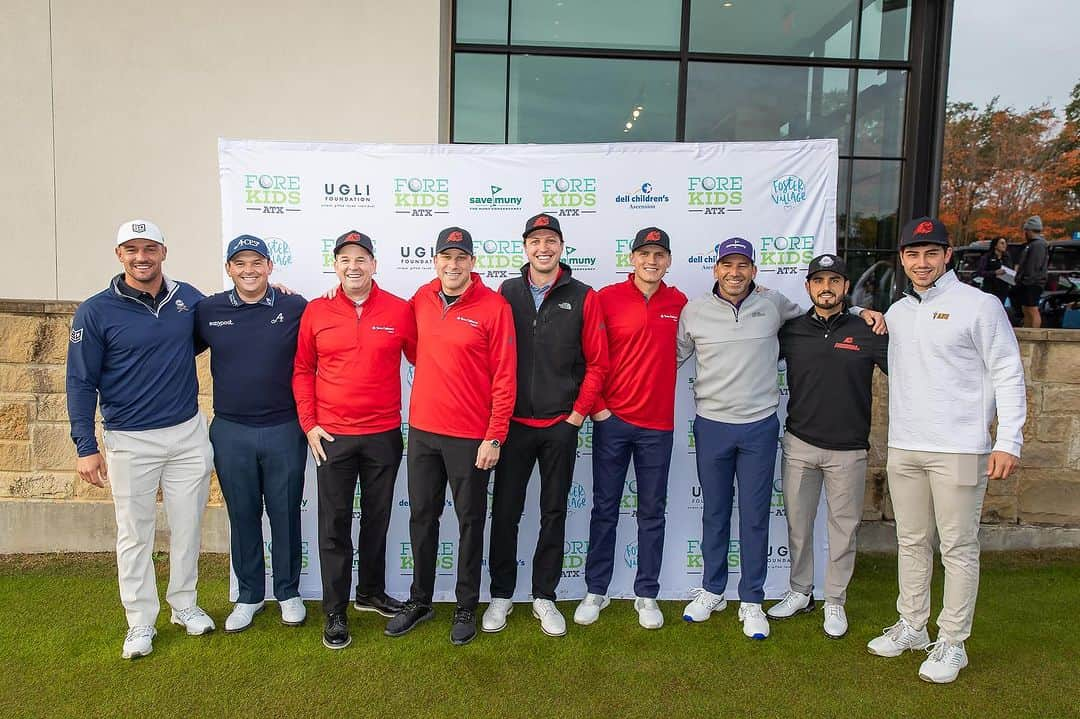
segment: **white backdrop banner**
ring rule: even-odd
[[[526,218],[543,210],[559,217],[566,241],[563,259],[578,278],[596,288],[624,280],[629,270],[629,247],[636,230],[652,225],[664,228],[671,236],[673,261],[667,280],[692,298],[711,290],[715,244],[730,236],[750,239],[758,252],[758,283],[779,290],[805,308],[804,274],[811,257],[836,247],[837,142],[830,140],[754,143],[667,143],[555,145],[410,145],[303,143],[220,140],[219,145],[223,245],[244,232],[266,239],[273,255],[275,279],[313,299],[337,282],[332,268],[334,239],[348,229],[357,229],[374,238],[380,286],[406,299],[433,277],[432,254],[437,232],[450,224],[467,228],[474,236],[478,272],[492,289],[516,275],[525,262],[521,234]],[[661,599],[684,598],[702,582],[702,501],[696,473],[692,430],[694,361],[679,370]],[[557,590],[560,600],[585,596],[584,569],[589,537],[592,426],[587,420],[579,435],[579,456],[568,504],[563,578]],[[404,461],[398,478],[387,547],[387,592],[406,598],[414,569],[408,531],[409,504]],[[611,597],[632,597],[636,564],[636,481],[631,470],[623,493]],[[774,485],[766,593],[772,599],[787,589],[789,562],[778,461]],[[320,598],[314,464],[309,460],[303,506],[303,597]],[[452,601],[457,561],[457,525],[449,493],[441,527],[435,600]],[[538,531],[538,477],[534,472],[520,533],[517,601],[529,598],[532,554]],[[729,595],[735,596],[740,573],[738,522],[733,519],[729,556]],[[816,584],[820,587],[825,555],[823,510],[816,525]],[[411,368],[403,362],[403,431],[406,435]],[[272,597],[268,523],[264,520],[268,597]],[[777,371],[782,393],[781,425],[786,403],[785,373],[782,364]],[[359,516],[359,496],[354,503],[354,522]],[[482,593],[486,602],[488,579],[485,572]]]

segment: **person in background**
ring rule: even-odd
[[[1021,227],[1026,241],[1016,267],[1016,285],[1011,295],[1014,306],[1021,307],[1023,315],[1023,327],[1039,328],[1043,325],[1038,307],[1038,303],[1045,286],[1048,274],[1048,245],[1043,235],[1043,222],[1037,214],[1028,218]]]
[[[993,242],[989,251],[983,254],[980,258],[975,271],[975,275],[984,278],[981,287],[983,291],[996,296],[1004,304],[1014,286],[1002,278],[1006,276],[1005,268],[1012,269],[1014,264],[1008,254],[1008,243],[1006,238],[1002,237]]]

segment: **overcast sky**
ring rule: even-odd
[[[982,106],[996,95],[1001,97],[1000,104],[1021,110],[1047,101],[1060,114],[1072,89],[1080,78],[1080,2],[1072,0],[955,0],[948,95],[949,101],[969,101]]]

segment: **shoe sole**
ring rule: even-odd
[[[489,628],[483,625],[483,623],[481,620],[481,631],[488,633],[496,633],[500,632],[506,628],[508,624],[505,617],[503,623],[499,626],[495,628]],[[506,613],[507,618],[511,614],[513,610],[512,604]]]
[[[871,655],[878,656],[885,658],[896,658],[902,656],[907,651],[915,652],[918,651],[923,651],[929,645],[929,641],[926,645],[920,646],[914,646],[903,649],[900,652],[892,654],[885,654],[877,652],[868,647],[867,650]]]
[[[129,654],[122,652],[121,658],[127,660],[132,660],[147,656],[153,651],[152,647],[144,653],[140,652],[134,652]]]
[[[844,638],[848,632],[846,630],[843,634],[835,635],[823,630],[823,634],[829,639],[834,640],[839,640]]]
[[[250,621],[242,627],[234,629],[227,628],[227,625],[223,626],[223,631],[230,634],[243,632],[244,631],[252,626],[254,621],[254,617],[261,613],[265,610],[265,605],[254,612]]]
[[[338,650],[343,649],[347,647],[351,644],[352,640],[351,634],[348,639],[345,643],[338,645],[334,645],[330,643],[323,637],[322,642],[325,647],[331,650]]]
[[[710,618],[713,613],[718,613],[724,611],[727,607],[726,599],[714,609],[710,610],[709,614],[705,619],[697,620],[687,614],[682,615],[683,620],[688,623],[704,623]]]
[[[547,636],[552,637],[560,637],[565,636],[567,632],[566,632],[565,628],[562,633],[553,633],[546,630],[541,622],[541,628],[542,632]],[[540,620],[540,616],[533,610],[532,615],[535,619]]]
[[[186,628],[185,624],[177,619],[173,618],[170,623],[178,626],[185,627],[186,633],[189,636],[201,636],[209,634],[214,631],[215,627],[211,626],[202,631],[192,631]]]
[[[413,630],[421,623],[429,620],[434,617],[434,611],[430,608],[427,613],[423,615],[407,628],[398,632],[392,632],[388,629],[384,629],[384,636],[397,637],[402,636]]]
[[[303,626],[307,620],[306,615],[304,618],[298,621],[293,622],[287,621],[283,618],[279,621],[282,625],[290,627],[296,627]]]
[[[459,646],[463,646],[471,642],[476,638],[477,634],[475,632],[466,639],[462,640],[457,640],[451,637],[451,641],[452,645]]]
[[[396,616],[396,612],[388,612],[369,605],[362,605],[354,603],[353,606],[355,610],[359,611],[375,613],[386,618],[391,618]]]
[[[814,612],[816,608],[816,602],[812,597],[808,604],[804,607],[788,615],[782,616],[774,615],[770,612],[766,612],[767,617],[771,619],[781,620],[790,619],[802,614],[806,614]]]
[[[599,618],[599,613],[610,604],[610,598],[606,597],[600,606],[596,617],[588,621],[582,621],[575,615],[573,619],[574,623],[580,626],[588,626],[596,622]]]

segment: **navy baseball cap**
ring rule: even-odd
[[[232,240],[227,247],[226,260],[231,260],[233,256],[242,251],[252,251],[257,253],[270,260],[270,252],[265,242],[260,238],[250,235],[245,234],[237,237]]]
[[[753,264],[755,261],[755,256],[754,249],[751,243],[742,238],[736,237],[732,237],[727,239],[716,245],[715,250],[717,263],[724,258],[730,255],[739,254],[747,257]]]
[[[914,245],[933,244],[950,247],[947,228],[938,220],[923,216],[909,221],[904,227],[901,232],[899,244],[899,249]]]
[[[637,232],[631,246],[631,252],[648,245],[655,245],[660,247],[670,253],[670,239],[668,233],[657,227],[646,227]]]
[[[815,274],[826,271],[835,273],[849,280],[847,272],[846,264],[843,259],[836,255],[826,253],[813,258],[808,267],[806,278],[809,279]]]
[[[439,233],[436,244],[435,249],[436,254],[441,253],[449,249],[458,249],[466,253],[471,256],[474,256],[473,245],[471,234],[466,230],[459,227],[453,226],[444,229]]]
[[[335,258],[343,246],[350,244],[354,244],[365,249],[374,257],[375,255],[373,243],[370,237],[356,230],[350,230],[338,237],[335,242],[334,249]]]
[[[553,231],[563,240],[563,236],[559,222],[557,218],[547,213],[540,213],[528,219],[521,237],[526,238],[534,231],[544,229]]]

